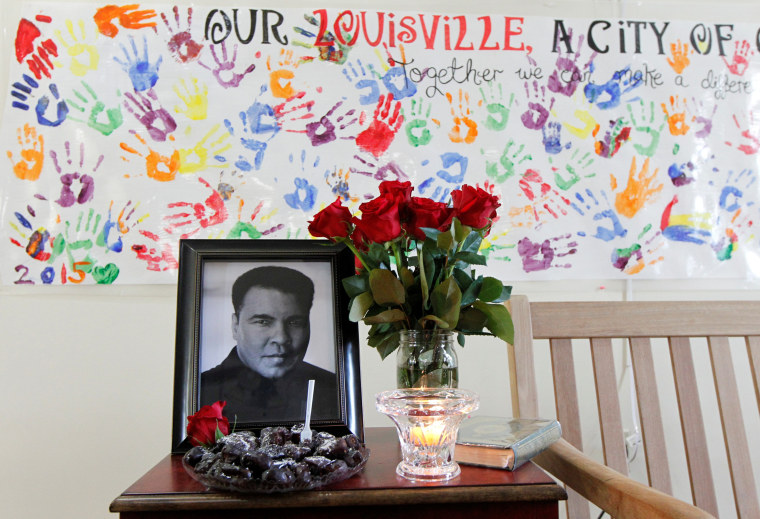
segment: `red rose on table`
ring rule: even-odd
[[[399,205],[407,204],[410,200],[413,189],[411,182],[387,181],[382,181],[379,186],[379,191],[381,195],[390,195],[396,200]]]
[[[455,215],[462,224],[478,229],[486,227],[496,215],[496,210],[500,205],[497,198],[480,188],[474,188],[464,184],[460,190],[456,190],[451,193]]]
[[[433,228],[443,232],[449,229],[454,210],[443,203],[434,201],[427,198],[411,197],[409,204],[405,207],[408,220],[405,222],[404,227],[408,234],[419,240],[425,240],[425,233],[420,228]]]
[[[209,406],[203,406],[195,414],[188,416],[187,434],[192,444],[196,446],[201,445],[211,445],[215,443],[217,438],[217,428],[223,436],[229,434],[229,422],[227,418],[223,416],[222,410],[226,403],[225,401],[218,401]]]
[[[361,219],[354,218],[353,221],[361,233],[371,242],[383,243],[397,238],[401,233],[401,224],[399,210],[399,206],[394,196],[389,192],[361,205],[359,207],[362,214]]]
[[[339,197],[332,203],[314,216],[314,220],[309,222],[308,229],[311,235],[331,239],[335,237],[347,237],[349,233],[349,229],[352,217],[349,209],[342,205]]]

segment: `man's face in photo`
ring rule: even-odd
[[[232,328],[233,336],[237,342],[238,354],[242,362],[265,378],[279,378],[288,372],[302,360],[306,352],[310,338],[309,309],[306,304],[298,300],[296,296],[275,289],[253,286],[245,295],[237,317],[233,313],[232,320]]]

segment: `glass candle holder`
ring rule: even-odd
[[[376,395],[376,406],[378,410],[392,419],[397,429],[403,458],[396,468],[397,474],[412,481],[444,481],[459,476],[461,469],[454,459],[455,444],[459,426],[465,415],[479,408],[479,399],[476,393],[468,390],[447,388],[423,389],[410,388],[385,391]]]

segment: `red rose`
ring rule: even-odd
[[[460,190],[456,190],[451,193],[453,204],[454,214],[462,224],[478,229],[486,227],[496,215],[496,210],[500,205],[498,198],[479,188],[474,188],[464,184]]]
[[[353,221],[361,233],[371,242],[383,243],[397,238],[401,233],[401,225],[398,202],[391,193],[387,193],[368,202],[361,204],[359,208],[362,214],[361,220],[354,218]]]
[[[203,406],[195,414],[188,417],[187,434],[192,444],[196,446],[201,445],[211,445],[215,443],[217,427],[221,433],[225,435],[229,434],[229,422],[227,418],[223,416],[222,410],[226,403],[225,401],[218,401],[209,406]]]
[[[449,229],[454,210],[443,203],[434,201],[428,198],[412,197],[411,198],[406,210],[408,221],[405,222],[404,227],[408,234],[419,240],[425,240],[425,233],[420,228],[433,228],[443,232]]]
[[[379,189],[381,196],[386,195],[390,195],[396,200],[399,205],[407,204],[410,200],[411,194],[414,188],[412,186],[411,182],[388,181],[384,181],[379,184]]]
[[[351,214],[348,208],[342,206],[340,198],[339,198],[331,204],[315,215],[313,221],[309,222],[308,230],[312,236],[332,239],[336,237],[347,237],[350,230]]]

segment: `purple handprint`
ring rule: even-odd
[[[238,48],[236,44],[233,47],[232,55],[228,57],[225,39],[221,44],[210,46],[210,50],[215,63],[213,68],[199,61],[201,66],[211,71],[213,75],[221,86],[225,88],[238,87],[246,75],[253,71],[256,67],[255,63],[250,64],[242,73],[235,71]],[[220,48],[220,54],[217,53],[217,48]],[[257,57],[261,54],[257,53]]]
[[[583,47],[584,36],[580,34],[576,48],[579,51],[575,54],[561,55],[561,49],[555,64],[555,69],[547,80],[547,86],[550,91],[569,97],[573,95],[580,83],[584,80],[585,76],[588,72],[597,53],[593,52],[587,63],[583,67],[582,71],[577,64],[580,57],[580,51]],[[572,28],[568,32],[568,38],[572,38]]]
[[[523,270],[527,273],[547,270],[552,267],[559,268],[570,268],[572,265],[568,263],[564,264],[554,264],[555,259],[574,254],[577,252],[577,242],[572,240],[570,234],[565,235],[543,240],[541,243],[535,242],[526,237],[518,241],[518,252],[522,260]]]
[[[533,89],[531,93],[528,81],[524,84],[528,99],[535,99],[528,102],[529,109],[524,112],[521,116],[521,120],[526,128],[534,130],[541,129],[547,121],[555,101],[553,97],[550,99],[548,108],[544,106],[546,103],[546,92],[544,86],[539,86],[537,81],[533,81]]]
[[[57,172],[60,176],[62,187],[59,199],[55,201],[63,207],[72,207],[75,203],[83,204],[91,200],[94,194],[94,179],[92,175],[83,173],[85,158],[84,143],[80,143],[79,148],[79,158],[77,162],[72,156],[71,142],[66,141],[64,145],[65,157],[61,159],[55,150],[50,150],[50,156],[53,160],[54,166]],[[94,174],[102,163],[105,157],[101,154],[98,158],[95,165],[90,172]],[[80,185],[78,194],[75,194],[71,187],[76,183]],[[68,171],[64,174],[64,168]]]
[[[336,111],[343,103],[343,101],[339,101],[322,117],[317,121],[306,124],[306,132],[313,146],[317,146],[331,142],[338,138],[338,132],[342,132],[355,124],[359,120],[355,113],[355,109],[350,108],[334,118],[334,122],[331,120]],[[355,139],[356,135],[348,135],[339,137],[342,139]]]
[[[127,99],[124,103],[127,110],[134,115],[141,124],[147,129],[150,136],[154,141],[162,142],[166,140],[169,134],[176,130],[177,126],[176,122],[169,112],[158,104],[158,97],[152,89],[145,94],[137,92],[133,94],[129,93],[124,94]]]

